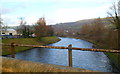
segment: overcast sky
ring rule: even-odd
[[[51,24],[67,22],[71,22],[80,20],[85,19],[95,18],[100,17],[106,17],[107,15],[107,11],[109,11],[109,7],[112,5],[112,1],[114,0],[0,0],[0,12],[2,16],[1,16],[7,25],[8,24],[10,26],[15,26],[19,25],[19,19],[20,17],[24,17],[28,24],[30,24],[34,23],[41,17],[45,17],[47,24]]]

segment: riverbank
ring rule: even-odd
[[[39,39],[37,38],[15,38],[7,39],[3,39],[2,42],[3,43],[9,44],[14,42],[16,44],[26,44],[30,45],[28,44],[33,45],[46,45],[54,43],[60,40],[58,37],[53,36],[51,37],[43,37]],[[9,55],[10,53],[10,46],[2,46],[2,55]],[[33,47],[15,47],[15,53],[27,50],[31,49]]]
[[[1,59],[0,57],[0,61],[2,58],[2,72],[98,72],[96,71],[88,70],[79,68],[75,68],[64,66],[55,65],[51,64],[46,64],[39,62],[33,62],[21,60],[9,58],[6,58],[2,57]]]

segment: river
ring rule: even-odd
[[[20,52],[14,55],[17,56],[14,58],[25,60],[31,61],[40,62],[51,64],[61,65],[66,66],[68,66],[68,50],[64,49],[57,49],[41,48],[34,48],[29,50],[21,52]],[[73,54],[72,58],[73,62],[73,67],[81,68],[86,69],[99,71],[106,72],[112,72],[112,67],[109,60],[106,55],[102,52],[98,52],[86,51],[76,50],[72,50],[72,54]],[[61,41],[60,41],[56,43],[51,44],[48,46],[64,46],[66,47],[70,44],[72,44],[73,47],[86,48],[92,48],[93,44],[84,40],[76,39],[72,38],[68,38],[60,37]]]

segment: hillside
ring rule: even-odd
[[[64,35],[64,33],[69,31],[71,33],[75,33],[79,31],[80,31],[81,26],[87,24],[92,24],[92,23],[96,18],[92,19],[79,20],[74,22],[69,22],[56,24],[52,26],[54,28],[55,34],[59,35],[58,34],[60,35],[58,36],[63,36],[59,33],[63,33]],[[104,24],[108,26],[110,25],[107,25],[111,23],[109,22],[110,18],[101,18],[101,19],[103,23]]]

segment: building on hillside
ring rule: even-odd
[[[14,35],[17,35],[17,31],[13,29],[0,29],[1,33],[1,35],[12,35],[10,36]]]

